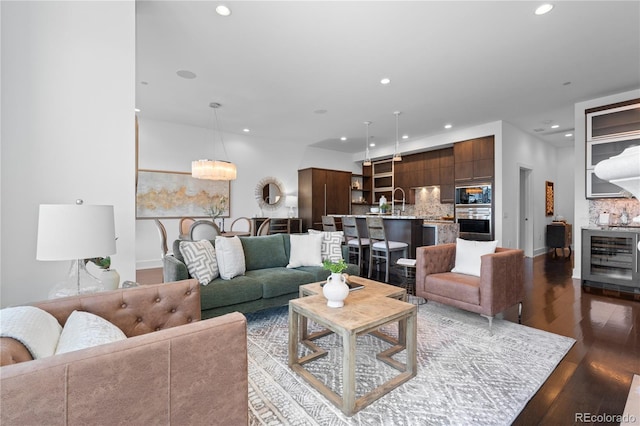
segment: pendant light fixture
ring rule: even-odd
[[[236,179],[237,175],[236,165],[228,161],[222,160],[213,160],[204,159],[192,161],[192,177],[199,179],[220,180],[228,181]],[[213,109],[214,113],[216,131],[219,135],[225,159],[227,155],[222,134],[218,122],[217,109],[221,107],[221,104],[212,101],[208,106]]]
[[[365,158],[363,164],[363,166],[371,166],[372,162],[371,161],[369,149],[369,127],[372,122],[370,121],[365,121],[364,124],[366,125],[366,129],[365,150]]]
[[[402,157],[400,152],[399,141],[399,115],[402,113],[399,111],[395,111],[394,114],[396,118],[396,137],[395,146],[394,150],[393,161],[396,162],[402,161]]]

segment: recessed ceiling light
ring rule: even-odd
[[[409,136],[405,134],[405,135],[402,136],[402,139],[408,139],[409,137]]]
[[[250,132],[250,129],[246,128],[245,129],[244,127],[243,132],[248,133]]]
[[[556,129],[560,127],[559,126],[558,124],[555,124],[551,126],[552,129]]]
[[[445,124],[444,127],[446,129],[450,129],[452,128],[452,124]]]
[[[135,112],[139,112],[142,111],[138,108],[135,108],[134,110]]]
[[[369,146],[371,147],[375,147],[375,143],[370,143]]]
[[[196,74],[188,70],[180,70],[175,73],[178,75],[178,76],[186,79],[192,79],[196,78]]]
[[[341,141],[346,141],[347,139],[347,137],[343,137],[345,136],[341,137],[340,138]]]
[[[573,133],[567,133],[563,136],[568,137],[572,137],[573,135]]]
[[[540,6],[535,10],[535,14],[538,15],[543,15],[549,12],[553,9],[554,6],[551,4],[547,3]]]
[[[382,78],[380,81],[381,84],[385,85],[389,84],[391,80],[388,78]]]
[[[218,5],[215,10],[216,10],[216,13],[221,16],[227,16],[231,15],[231,11],[230,8],[224,5]]]
[[[314,113],[319,114],[323,114],[327,113],[327,110],[325,109],[317,109],[319,110],[315,110]]]

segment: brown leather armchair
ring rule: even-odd
[[[421,247],[416,248],[416,295],[426,299],[453,306],[462,309],[480,314],[488,319],[491,327],[493,317],[507,308],[519,303],[518,315],[521,322],[522,302],[524,295],[524,250],[497,247],[495,253],[482,256],[480,277],[451,272],[455,265],[456,251],[456,243]]]

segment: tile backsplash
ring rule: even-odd
[[[640,201],[635,198],[618,198],[614,199],[601,199],[589,200],[589,224],[597,224],[601,213],[610,213],[609,223],[615,225],[620,223],[620,215],[624,208],[628,212],[629,224],[635,216],[640,216]]]
[[[415,189],[416,193],[415,201],[415,205],[405,204],[405,211],[401,215],[425,217],[426,218],[438,219],[444,216],[453,216],[454,212],[454,204],[442,204],[440,201],[440,188],[436,186]],[[368,213],[370,206],[358,205],[352,205],[352,214],[358,215]],[[396,206],[396,211],[402,207],[399,202]]]

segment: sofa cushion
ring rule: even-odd
[[[209,285],[201,287],[200,297],[201,301],[201,309],[204,310],[260,299],[263,295],[262,283],[258,280],[245,275],[236,277],[231,280],[226,280],[218,278],[209,283]]]
[[[344,235],[343,231],[335,231],[331,232],[325,231],[321,231],[310,229],[309,234],[322,234],[321,249],[322,261],[329,259],[333,262],[336,262],[343,258],[342,247],[344,239]]]
[[[497,245],[497,241],[474,241],[457,238],[456,241],[456,246],[455,265],[452,272],[480,277],[481,260],[481,256],[495,252]]]
[[[447,272],[448,273],[430,274],[425,280],[425,288],[427,292],[451,299],[457,300],[476,305],[480,305],[480,278],[470,275]]]
[[[242,244],[238,236],[230,237],[217,236],[215,240],[216,256],[220,276],[222,279],[229,280],[233,278],[244,274],[246,270],[245,261],[245,257]]]
[[[206,240],[200,241],[184,241],[180,242],[180,252],[183,254],[190,276],[196,278],[201,285],[206,285],[212,280],[219,276],[219,272],[216,257],[216,253],[210,241]]]
[[[303,266],[322,266],[322,260],[321,251],[322,235],[320,234],[290,234],[290,243],[291,245],[289,261],[286,268],[295,268]]]
[[[74,310],[66,321],[59,340],[55,353],[59,354],[123,340],[127,338],[125,334],[116,326],[100,316],[87,312]]]
[[[287,265],[288,261],[288,256],[285,252],[284,239],[283,234],[275,234],[271,235],[246,237],[240,237],[245,255],[246,271],[276,267],[283,267]]]
[[[270,298],[295,292],[297,292],[300,285],[310,283],[317,281],[314,274],[298,269],[284,268],[281,267],[277,268],[271,268],[251,271],[247,271],[247,276],[255,279],[261,282],[263,287],[263,298]]]
[[[0,310],[0,337],[10,337],[22,343],[29,351],[33,359],[41,358],[54,355],[62,329],[62,327],[54,316],[45,310],[31,306],[18,306],[16,307],[8,307]]]

